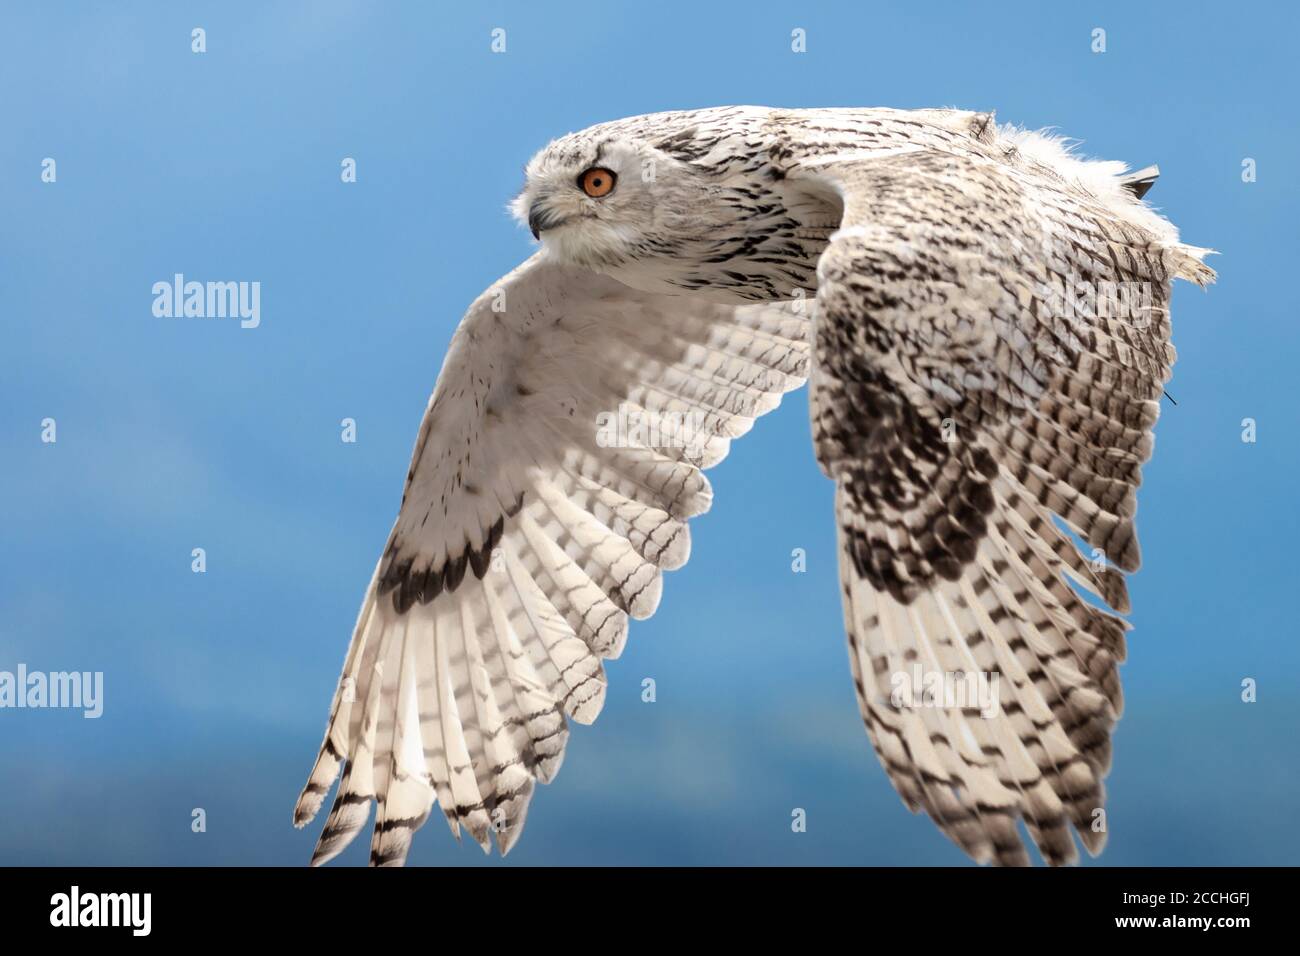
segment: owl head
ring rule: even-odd
[[[538,238],[545,254],[563,262],[605,273],[632,287],[653,292],[690,292],[722,299],[766,299],[787,297],[791,288],[773,289],[764,277],[773,271],[775,249],[803,262],[802,248],[790,241],[798,226],[784,197],[788,189],[772,171],[766,149],[752,132],[763,114],[742,108],[653,115],[598,125],[553,141],[526,164],[524,187],[511,205],[512,214]],[[749,277],[762,279],[754,288]]]

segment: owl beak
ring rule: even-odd
[[[563,224],[564,219],[556,216],[550,211],[544,208],[541,201],[536,201],[529,207],[528,225],[535,239],[540,240],[540,233]]]

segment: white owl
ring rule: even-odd
[[[606,694],[604,659],[620,655],[631,619],[651,616],[661,598],[661,572],[683,566],[691,550],[687,520],[708,510],[712,489],[703,474],[786,392],[811,379],[813,449],[835,492],[843,599],[851,669],[867,731],[889,777],[911,811],[922,810],[976,861],[1027,863],[1018,820],[1050,864],[1077,858],[1072,831],[1094,855],[1106,840],[1098,819],[1120,701],[1126,622],[1075,591],[1089,590],[1118,614],[1129,608],[1123,573],[1138,568],[1134,496],[1173,359],[1168,304],[1173,277],[1206,284],[1214,274],[1141,199],[1156,171],[1127,175],[1122,164],[1079,160],[1051,137],[997,126],[989,113],[871,109],[784,110],[736,107],[651,115],[604,124],[554,141],[531,161],[515,210],[542,248],[473,303],[456,332],[416,439],[400,512],[362,604],[320,754],[294,814],[299,827],[313,819],[341,768],[344,774],[312,862],[330,860],[359,832],[377,802],[371,863],[399,864],[436,801],[453,830],[506,853],[519,837],[535,781],[551,781],[562,761],[570,721],[594,721]],[[997,700],[974,699],[975,677]],[[1062,527],[1088,543],[1084,556]]]

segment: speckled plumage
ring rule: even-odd
[[[1026,863],[1018,819],[1049,863],[1075,859],[1074,834],[1097,853],[1111,730],[1122,706],[1116,665],[1124,658],[1125,573],[1138,567],[1133,501],[1173,357],[1167,301],[1173,277],[1207,283],[1214,274],[1141,199],[1152,173],[1126,177],[1121,164],[1081,162],[1051,138],[995,125],[991,115],[942,110],[728,108],[642,116],[597,126],[555,141],[531,161],[515,213],[542,236],[542,249],[472,304],[455,335],[419,432],[401,510],[362,607],[320,755],[294,815],[300,827],[314,816],[342,766],[343,778],[313,862],[325,862],[356,836],[377,801],[372,863],[400,863],[435,801],[453,827],[506,852],[519,836],[534,783],[555,776],[572,720],[594,720],[606,692],[602,659],[620,654],[630,618],[649,617],[658,604],[662,573],[687,561],[690,519],[708,508],[712,492],[703,474],[764,413],[811,374],[813,449],[834,482],[851,667],[869,736],[895,788],[977,861]],[[890,697],[895,675],[918,664],[934,671],[998,674],[1009,697],[992,716],[958,706],[904,707]],[[612,445],[600,438],[599,417],[625,409],[653,428]],[[576,178],[591,166],[614,171],[618,186],[602,199],[583,194]],[[1076,291],[1121,288],[1123,308],[1076,308]],[[1111,611],[1082,600],[1070,582],[1099,595]],[[1083,556],[1063,527],[1095,549]]]

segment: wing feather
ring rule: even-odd
[[[725,457],[731,442],[805,379],[808,319],[783,306],[730,306],[638,292],[590,272],[550,264],[537,256],[499,283],[510,309],[498,313],[487,294],[473,305],[459,328],[421,426],[399,515],[363,604],[320,754],[294,814],[299,827],[312,819],[342,766],[343,780],[312,863],[322,863],[339,853],[364,825],[371,800],[377,802],[372,864],[404,863],[413,836],[436,800],[455,835],[463,826],[484,849],[510,850],[520,835],[535,782],[549,782],[559,769],[568,735],[567,719],[589,724],[602,708],[607,683],[602,660],[622,653],[629,619],[653,615],[662,593],[662,572],[682,566],[691,552],[688,519],[708,509],[713,491],[701,471]]]
[[[1070,863],[1078,857],[1072,832],[1091,854],[1105,845],[1103,778],[1111,762],[1111,732],[1123,705],[1117,666],[1124,659],[1126,622],[1111,612],[1130,609],[1123,575],[1140,564],[1134,520],[1141,465],[1151,455],[1151,429],[1173,361],[1168,306],[1172,277],[1207,282],[1214,274],[1134,197],[1100,199],[1000,147],[996,139],[957,155],[921,149],[888,156],[818,157],[805,173],[840,193],[844,221],[820,259],[812,380],[813,437],[823,469],[835,480],[846,626],[862,716],[885,770],[909,809],[924,810],[957,845],[980,862],[1028,863],[1016,823],[1021,820],[1047,863]],[[922,674],[961,679],[973,672],[994,684],[1001,697],[988,713],[948,694],[927,702],[894,693],[901,678]],[[1142,291],[1131,309],[1078,316],[1060,306],[1080,283],[1090,288],[1133,281]],[[1109,608],[1086,602],[1070,583],[1098,596]],[[1095,550],[1086,556],[1065,529]]]

